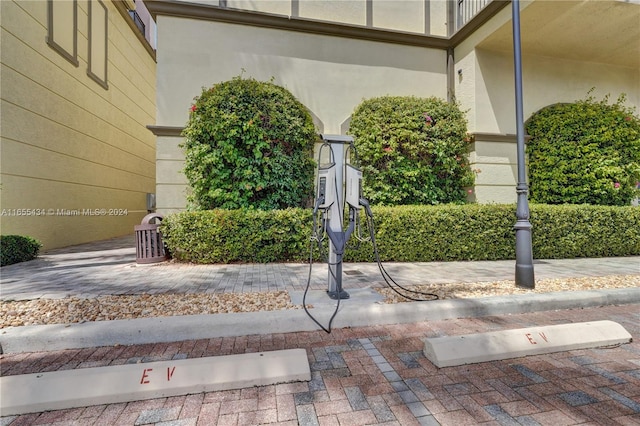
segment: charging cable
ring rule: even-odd
[[[437,300],[440,298],[437,294],[409,289],[397,283],[388,273],[381,262],[375,238],[375,225],[373,215],[369,203],[365,198],[360,198],[360,204],[365,208],[368,223],[370,238],[371,239],[374,251],[374,255],[381,274],[387,285],[391,289],[399,295],[411,301],[430,301]],[[415,297],[404,294],[397,289],[400,289],[405,292],[420,295],[428,298]]]
[[[319,250],[321,255],[323,254],[322,245],[323,237],[318,237],[316,221],[317,210],[314,208],[314,223],[313,234],[310,241],[309,262],[309,269],[307,282],[303,296],[302,304],[305,312],[313,322],[317,324],[322,330],[329,334],[331,333],[332,328],[332,324],[339,310],[341,297],[342,287],[341,283],[337,278],[331,266],[334,266],[339,263],[333,264],[329,262],[328,254],[324,256],[327,264],[330,266],[328,269],[335,282],[339,284],[337,287],[337,293],[338,295],[336,307],[328,323],[327,327],[323,326],[309,311],[307,308],[306,299],[311,280],[313,263],[313,240],[317,241]],[[321,218],[322,224],[322,228],[326,233],[326,220]],[[344,252],[344,246],[342,250]]]
[[[313,259],[313,243],[311,240],[310,244],[309,265],[309,269],[307,282],[303,296],[303,300],[302,302],[304,311],[314,323],[315,323],[324,331],[328,334],[330,334],[332,330],[332,324],[339,310],[340,304],[340,299],[339,297],[335,309],[328,323],[327,327],[323,326],[309,311],[307,307],[306,301],[306,297],[310,286],[311,277],[312,273]],[[331,268],[328,269],[334,278],[336,278]],[[321,246],[320,241],[318,246]]]

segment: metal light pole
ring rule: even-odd
[[[512,15],[515,83],[516,116],[517,138],[517,164],[518,180],[516,188],[517,195],[516,224],[514,225],[516,241],[516,259],[515,282],[517,287],[535,289],[534,269],[533,262],[531,230],[532,226],[529,220],[528,187],[526,180],[523,109],[521,45],[520,36],[520,11],[519,0],[512,0]]]

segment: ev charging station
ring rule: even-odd
[[[349,299],[349,294],[342,287],[342,265],[344,252],[346,244],[354,230],[356,225],[358,211],[360,207],[362,172],[347,161],[347,152],[355,151],[352,136],[321,134],[323,144],[320,149],[319,155],[316,208],[314,214],[321,209],[325,216],[325,231],[329,239],[329,251],[328,264],[329,268],[327,293],[331,299]],[[345,231],[344,227],[345,200],[349,207],[349,225]],[[322,162],[322,153],[324,148],[330,148],[328,161]]]
[[[303,307],[308,316],[327,333],[331,333],[331,325],[340,307],[340,300],[350,298],[349,293],[342,288],[343,258],[347,243],[352,234],[360,241],[370,241],[373,246],[375,258],[383,278],[389,287],[405,298],[415,301],[435,300],[439,297],[435,294],[408,289],[396,283],[384,268],[380,260],[375,239],[375,228],[372,211],[368,201],[362,195],[362,172],[358,167],[357,151],[352,137],[343,135],[321,134],[322,144],[318,152],[318,160],[316,196],[313,212],[313,232],[311,241],[316,241],[322,253],[322,243],[328,236],[328,288],[327,293],[330,298],[337,301],[336,307],[327,327],[323,326],[307,309],[305,300],[310,284],[313,261],[313,250],[310,250],[309,277],[302,301]],[[363,218],[369,233],[369,237],[363,237],[362,232],[363,219],[359,217],[364,207]],[[348,222],[345,218],[345,210],[348,206]],[[415,295],[428,296],[428,299],[419,298]]]

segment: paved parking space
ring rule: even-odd
[[[88,367],[294,348],[306,349],[312,373],[311,381],[80,408],[2,418],[2,425],[48,424],[53,425],[244,425],[267,424],[290,425],[357,425],[364,424],[415,425],[470,425],[474,424],[509,425],[638,424],[640,420],[640,344],[635,336],[640,336],[640,304],[468,319],[455,319],[411,324],[339,329],[329,334],[320,331],[282,334],[278,333],[166,343],[7,355],[1,359],[4,375]],[[634,342],[619,347],[573,351],[455,367],[437,368],[422,355],[424,337],[597,320],[610,319],[623,325],[634,337]]]

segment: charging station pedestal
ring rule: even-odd
[[[329,208],[329,222],[328,231],[330,235],[328,268],[329,266],[328,283],[328,288],[327,293],[331,299],[348,299],[349,295],[346,291],[342,289],[342,261],[345,247],[348,236],[343,230],[345,201],[344,196],[344,185],[345,153],[346,147],[353,143],[352,136],[322,134],[321,136],[324,142],[329,144],[335,170],[335,182],[327,182],[327,185],[335,185],[335,200]],[[337,248],[336,244],[342,246]]]

